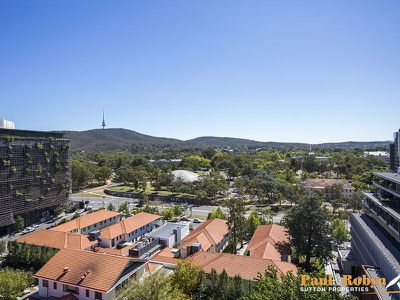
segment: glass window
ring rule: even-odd
[[[90,292],[87,288],[86,290],[86,297],[89,297],[90,296]]]
[[[48,280],[42,280],[42,286],[44,287],[48,287],[48,282],[49,284]]]
[[[57,283],[55,282],[53,282],[53,289],[56,290],[57,290]]]
[[[102,293],[101,292],[97,292],[96,290],[95,295],[95,299],[102,300]]]

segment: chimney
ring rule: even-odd
[[[63,274],[64,274],[68,273],[69,269],[69,267],[64,267],[63,270]]]

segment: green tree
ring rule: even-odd
[[[246,221],[246,225],[247,235],[249,238],[253,235],[258,226],[261,225],[261,219],[259,215],[258,215],[256,211],[252,210],[249,216]]]
[[[178,217],[182,215],[183,214],[182,207],[179,205],[174,205],[173,208],[173,212],[175,217]]]
[[[316,194],[307,195],[300,199],[297,205],[290,209],[284,220],[285,227],[287,228],[289,235],[289,242],[295,249],[297,254],[305,257],[305,267],[308,272],[311,267],[311,257],[317,257],[325,260],[331,257],[332,247],[332,239],[331,235],[332,231],[330,222],[331,216],[325,206],[322,206],[323,200]]]
[[[111,203],[109,203],[107,207],[107,210],[112,211],[116,210],[115,209],[114,205]]]
[[[174,213],[174,209],[172,207],[168,207],[163,209],[161,214],[164,220],[170,220],[174,219],[175,215]]]
[[[209,213],[207,219],[212,219],[216,218],[221,219],[227,219],[226,215],[224,213],[221,208],[222,207],[219,207],[215,209]]]
[[[125,288],[119,291],[116,297],[117,300],[187,300],[189,299],[182,291],[171,284],[171,278],[162,270],[157,272],[150,275],[140,282],[135,280],[130,280],[127,284]]]
[[[235,197],[227,200],[227,206],[229,210],[229,216],[228,220],[229,224],[233,231],[232,237],[232,241],[234,246],[233,252],[236,253],[236,247],[239,240],[243,248],[243,240],[245,236],[245,211],[246,213],[244,198],[240,196],[239,197]]]
[[[240,300],[272,300],[270,299],[279,300],[324,300],[328,299],[333,300],[356,299],[352,296],[342,296],[338,291],[324,291],[310,290],[306,292],[300,291],[301,284],[300,277],[296,277],[290,272],[285,275],[278,277],[276,270],[272,266],[256,281],[250,282],[249,293],[241,297]]]
[[[177,266],[171,278],[171,282],[174,287],[182,291],[186,295],[190,297],[194,295],[199,293],[201,287],[202,279],[202,273],[201,268],[195,265],[187,260],[183,260],[178,262]]]
[[[123,214],[125,217],[129,215],[130,214],[130,210],[129,207],[128,202],[125,202],[119,206],[118,212],[124,213]]]
[[[360,211],[362,208],[364,196],[363,195],[361,192],[358,191],[354,193],[350,199],[350,208],[354,211]]]
[[[32,281],[32,274],[27,272],[6,268],[0,271],[0,294],[2,297],[2,299],[8,300],[12,300],[17,299],[17,297],[21,296],[25,288],[27,288]]]
[[[349,234],[344,221],[343,221],[339,218],[337,217],[333,219],[332,226],[332,235],[335,240],[337,245],[339,246],[340,245],[344,242],[349,240]]]
[[[15,219],[15,225],[17,230],[20,231],[25,227],[25,222],[23,218],[21,217],[23,216],[18,215]]]
[[[97,167],[95,171],[94,176],[98,181],[102,182],[106,182],[107,179],[111,178],[112,173],[112,169],[106,166],[99,166],[101,167]]]

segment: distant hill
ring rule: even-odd
[[[162,149],[175,148],[180,148],[184,147],[184,142],[177,139],[157,137],[152,136],[139,133],[135,131],[121,128],[112,128],[108,129],[96,129],[84,131],[64,131],[66,138],[70,139],[71,143],[71,149],[74,150],[97,151],[120,150],[129,150],[144,151],[149,150],[152,148]]]
[[[147,152],[157,150],[181,150],[211,147],[223,149],[242,150],[271,149],[308,149],[310,144],[302,143],[262,142],[246,139],[226,137],[219,137],[205,136],[185,141],[177,139],[151,136],[139,133],[135,131],[121,128],[111,128],[109,129],[95,129],[84,131],[64,131],[65,137],[71,140],[71,150],[83,151],[133,150],[139,152]],[[356,148],[367,149],[388,148],[390,141],[375,141],[371,142],[349,142],[333,143],[313,144],[314,149],[318,148],[322,149],[331,148]]]
[[[246,139],[226,137],[221,137],[206,136],[193,139],[186,141],[194,144],[220,148],[243,149],[256,149],[260,148],[267,149],[293,149],[291,148],[307,149],[309,146],[309,144],[301,143],[295,143],[273,142],[262,142]]]

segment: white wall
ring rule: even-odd
[[[39,295],[42,297],[62,297],[62,296],[70,294],[69,292],[64,292],[63,289],[63,283],[57,282],[57,289],[56,291],[53,287],[54,281],[50,280],[48,280],[49,283],[48,288],[44,287],[43,286],[43,280],[39,278]],[[78,294],[74,294],[74,296],[81,300],[84,300],[95,299],[95,291],[90,289],[89,290],[89,297],[86,297],[86,288],[79,288],[79,296]],[[102,300],[107,300],[109,299],[107,293],[102,293]]]

